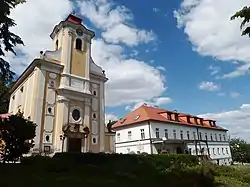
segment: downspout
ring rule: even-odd
[[[148,121],[149,132],[150,146],[150,151],[152,155],[153,153],[152,141],[151,134],[151,128],[150,121]]]

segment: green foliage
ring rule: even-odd
[[[231,20],[233,20],[240,17],[241,18],[244,20],[242,22],[240,28],[244,30],[242,31],[242,35],[248,35],[250,38],[250,26],[247,27],[243,29],[243,28],[245,25],[250,22],[250,7],[245,6],[244,8],[234,14],[231,18]]]
[[[32,122],[28,120],[23,118],[23,116],[19,114],[20,115],[13,115],[8,118],[9,119],[4,119],[0,120],[0,132],[1,138],[5,143],[5,147],[4,151],[1,156],[2,157],[4,162],[9,161],[17,161],[24,154],[28,153],[31,147],[32,149],[33,145],[33,139],[35,136],[35,131],[36,125]]]
[[[232,153],[232,157],[233,161],[245,163],[249,163],[250,161],[250,144],[246,143],[245,141],[238,138],[234,139],[233,138],[230,142],[231,151]]]
[[[9,88],[13,82],[13,78],[14,74],[10,69],[10,66],[8,62],[2,58],[1,57],[1,56],[5,56],[5,51],[7,52],[9,51],[15,54],[16,54],[14,47],[19,44],[23,45],[23,42],[19,36],[10,31],[10,29],[16,25],[14,20],[10,18],[10,11],[15,8],[18,4],[23,3],[26,1],[24,0],[1,0],[0,3],[0,56],[0,113],[5,113],[8,111],[9,97],[10,96],[8,92]]]

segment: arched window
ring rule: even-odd
[[[82,40],[78,38],[76,40],[76,49],[78,50],[82,50]]]
[[[58,40],[56,40],[56,50],[58,50]]]

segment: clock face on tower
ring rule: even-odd
[[[77,29],[76,32],[78,36],[82,36],[83,35],[83,31],[81,29]]]

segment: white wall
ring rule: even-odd
[[[150,126],[145,122],[125,127],[118,128],[116,131],[116,153],[128,153],[132,151],[136,153],[139,151],[142,152],[146,152],[150,154],[151,152],[156,153],[158,152],[154,146],[150,147],[150,138],[156,138],[156,128],[160,129],[159,130],[159,138],[165,137],[165,128],[168,132],[168,139],[174,139],[173,131],[176,130],[176,139],[181,139],[181,130],[183,133],[183,139],[188,140],[187,132],[189,131],[189,139],[191,140],[198,139],[197,129],[196,127],[187,126],[185,125],[166,123],[150,122]],[[216,130],[212,129],[200,128],[199,127],[198,132],[201,132],[202,139],[205,140],[205,134],[207,134],[208,146],[210,153],[211,158],[216,162],[217,159],[219,159],[221,164],[225,163],[229,163],[229,159],[231,162],[231,153],[226,131]],[[195,148],[195,143],[188,143],[188,150],[190,147],[192,155],[196,155]],[[201,148],[205,147],[205,153],[208,153],[207,147],[205,143],[201,141]],[[144,129],[145,137],[144,141],[141,139],[141,129]],[[201,150],[198,142],[197,149]],[[219,139],[221,133],[222,140]],[[217,136],[217,141],[215,141],[215,136]],[[129,131],[131,132],[131,136],[129,136]],[[226,141],[224,140],[224,136],[226,137]],[[193,134],[193,133],[195,133],[195,139]],[[212,139],[210,138],[212,134]]]

